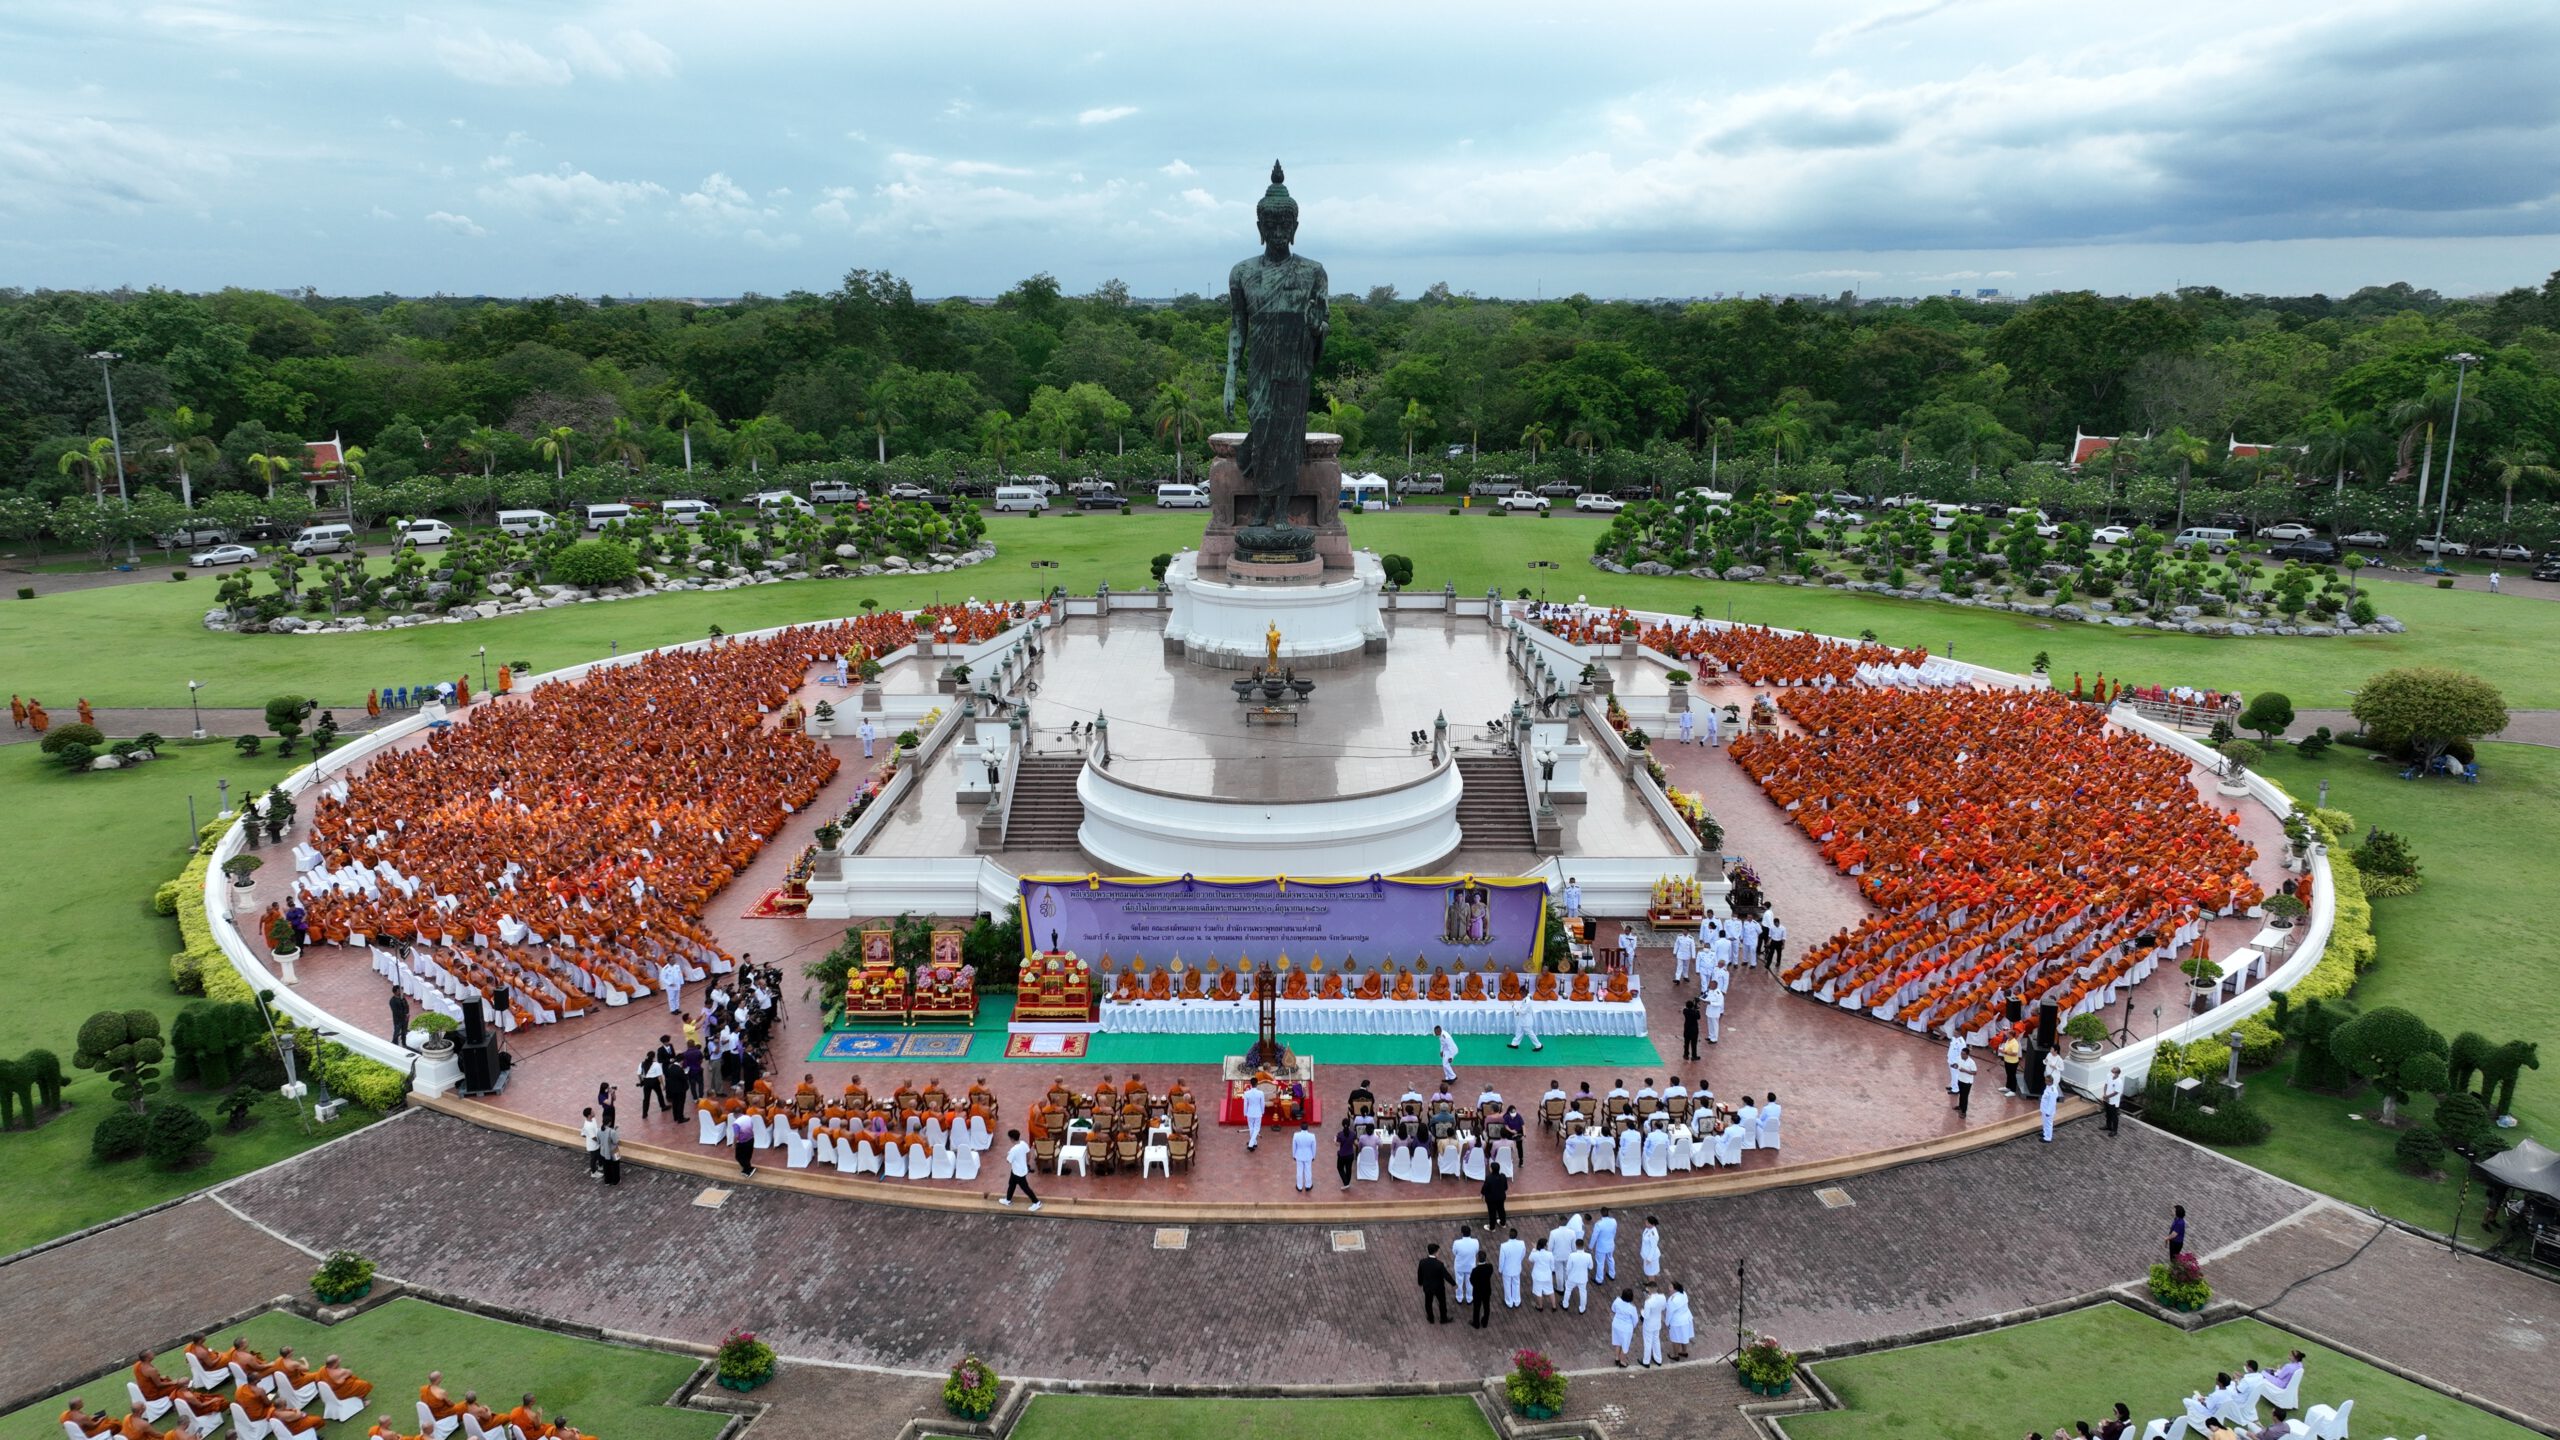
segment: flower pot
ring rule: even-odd
[[[1547,1420],[1556,1418],[1561,1412],[1560,1407],[1514,1402],[1512,1406],[1513,1412],[1517,1415],[1530,1420]]]
[[[1745,1380],[1746,1384],[1754,1393],[1769,1396],[1781,1396],[1791,1392],[1794,1379],[1790,1378],[1773,1384],[1755,1380]]]
[[[361,1298],[370,1292],[372,1281],[368,1280],[351,1291],[326,1291],[315,1288],[314,1294],[324,1305],[342,1305]]]
[[[770,1382],[776,1372],[768,1371],[761,1375],[742,1379],[738,1379],[723,1375],[715,1377],[722,1388],[740,1392],[749,1392]]]
[[[288,948],[272,952],[271,958],[280,982],[289,986],[298,984],[296,967],[300,954],[299,948]]]
[[[430,1061],[437,1061],[451,1057],[457,1049],[450,1033],[440,1033],[431,1036],[417,1047],[421,1057]]]
[[[980,1421],[985,1419],[993,1412],[994,1406],[992,1402],[984,1406],[971,1406],[956,1402],[946,1400],[946,1409],[953,1417],[973,1421]]]

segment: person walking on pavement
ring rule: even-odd
[[[599,1145],[602,1128],[596,1117],[593,1107],[584,1107],[582,1111],[581,1132],[587,1159],[586,1173],[591,1177],[599,1173],[601,1168]]]
[[[1537,1014],[1533,997],[1526,990],[1513,1005],[1514,1031],[1508,1047],[1517,1050],[1524,1038],[1529,1041],[1533,1050],[1543,1051],[1543,1040],[1537,1029]]]
[[[1435,1025],[1434,1029],[1442,1070],[1444,1083],[1453,1084],[1457,1078],[1454,1062],[1458,1055],[1459,1048],[1454,1038],[1442,1027]]]
[[[1495,1273],[1493,1259],[1490,1251],[1479,1251],[1473,1265],[1465,1277],[1471,1306],[1470,1324],[1474,1328],[1489,1328]]]
[[[1640,1309],[1641,1351],[1641,1366],[1648,1368],[1663,1365],[1663,1334],[1668,1303],[1666,1295],[1654,1285],[1648,1284]]]
[[[2174,1263],[2177,1257],[2186,1251],[2188,1225],[2185,1207],[2181,1204],[2173,1206],[2173,1219],[2166,1242],[2169,1259]]]
[[[1617,1277],[1618,1269],[1615,1255],[1618,1221],[1610,1209],[1603,1207],[1591,1227],[1589,1241],[1594,1260],[1594,1278],[1604,1284]]]
[[[1727,1004],[1726,989],[1723,976],[1720,971],[1715,982],[1706,994],[1705,1013],[1708,1043],[1720,1043],[1720,1023]],[[1689,1058],[1703,1058],[1696,1055]]]
[[[1961,1056],[1956,1068],[1959,1082],[1956,1102],[1953,1108],[1960,1117],[1968,1116],[1970,1097],[1978,1069],[1977,1063],[1968,1050]]]
[[[636,1082],[641,1096],[644,1123],[649,1117],[651,1103],[654,1098],[660,1109],[669,1109],[664,1084],[664,1074],[658,1052],[655,1048],[645,1051],[637,1069]]]
[[[404,992],[396,988],[391,993],[389,1003],[391,1018],[391,1038],[404,1050],[409,1048],[408,1039],[411,1011],[410,1001]]]
[[[749,1115],[742,1112],[733,1118],[730,1125],[730,1135],[734,1154],[742,1176],[752,1176],[755,1172],[754,1158],[755,1140],[753,1121]]]
[[[618,1127],[604,1124],[598,1131],[597,1152],[600,1164],[599,1178],[609,1186],[618,1186],[621,1176]]]
[[[1029,1179],[1032,1149],[1028,1142],[1024,1141],[1018,1129],[1007,1130],[1009,1148],[1007,1156],[1008,1174],[1006,1189],[998,1204],[1010,1207],[1014,1193],[1018,1188],[1030,1201],[1030,1210],[1036,1212],[1042,1208],[1042,1203],[1034,1191]]]
[[[1241,1107],[1246,1126],[1249,1152],[1258,1148],[1259,1137],[1268,1103],[1267,1096],[1263,1086],[1258,1083],[1248,1087],[1241,1098]]]
[[[2121,1067],[2113,1067],[2102,1089],[2104,1108],[2104,1133],[2112,1138],[2119,1133],[2119,1123],[2124,1090]]]
[[[1958,1067],[1966,1049],[1965,1043],[1960,1035],[1950,1035],[1945,1056],[1947,1071],[1947,1092],[1951,1095],[1957,1093],[1959,1086]]]
[[[687,979],[685,969],[679,960],[671,956],[662,962],[656,973],[666,1000],[669,1015],[679,1015],[683,1014],[682,991]]]
[[[2024,1053],[2022,1040],[2012,1033],[2003,1040],[1998,1052],[2004,1067],[2004,1085],[2001,1093],[2005,1097],[2020,1093],[2019,1080],[2019,1069]]]
[[[1449,1312],[1449,1291],[1452,1281],[1450,1269],[1440,1257],[1440,1245],[1435,1242],[1429,1245],[1426,1255],[1417,1265],[1417,1282],[1423,1292],[1425,1323],[1450,1323],[1452,1318]]]
[[[1693,994],[1684,1002],[1682,1010],[1682,1059],[1695,1060],[1702,1058],[1699,1046],[1702,1011],[1700,1000]]]
[[[1593,1267],[1593,1258],[1586,1241],[1576,1240],[1566,1262],[1559,1309],[1571,1307],[1578,1313],[1587,1313],[1590,1281]]]
[[[1692,712],[1684,707],[1678,718],[1679,741],[1686,746],[1696,744],[1695,733],[1695,718]]]
[[[1633,1289],[1623,1289],[1611,1308],[1611,1344],[1616,1353],[1614,1363],[1617,1368],[1626,1368],[1628,1354],[1635,1341],[1639,1315]]]
[[[862,748],[863,759],[873,759],[874,745],[878,732],[872,721],[867,716],[861,723],[857,732]]]
[[[1510,1177],[1498,1166],[1488,1166],[1486,1175],[1481,1187],[1481,1193],[1486,1204],[1488,1226],[1499,1226],[1507,1223],[1507,1193]]]
[[[2043,1143],[2051,1143],[2061,1092],[2060,1078],[2049,1078],[2040,1098],[2039,1105],[2041,1120],[2041,1138]]]
[[[1358,1139],[1353,1130],[1351,1117],[1345,1116],[1338,1131],[1336,1139],[1336,1167],[1341,1187],[1345,1192],[1351,1187],[1358,1148]]]
[[[1661,1242],[1657,1218],[1648,1216],[1640,1238],[1639,1258],[1644,1275],[1649,1281],[1659,1275],[1661,1267]]]

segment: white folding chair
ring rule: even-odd
[[[1072,1162],[1081,1177],[1088,1174],[1088,1164],[1089,1148],[1085,1143],[1061,1145],[1059,1150],[1053,1173],[1063,1175],[1065,1169]]]
[[[844,1169],[849,1162],[839,1157],[839,1151],[834,1137],[826,1128],[813,1124],[809,1140],[813,1153],[814,1163]]]
[[[343,1399],[324,1381],[316,1382],[322,1415],[326,1422],[333,1423],[347,1419],[361,1412],[364,1408],[364,1401]]]
[[[1763,1118],[1758,1128],[1757,1141],[1759,1148],[1776,1151],[1781,1149],[1781,1121]]]
[[[696,1114],[699,1124],[699,1144],[715,1146],[721,1144],[725,1138],[724,1130],[710,1106],[704,1105],[697,1108]]]
[[[191,1387],[202,1392],[219,1394],[242,1382],[244,1377],[240,1375],[235,1366],[226,1365],[217,1370],[206,1370],[191,1351],[184,1352],[189,1369]]]
[[[75,1422],[64,1419],[61,1423],[65,1436],[65,1440],[90,1440],[89,1434]]]
[[[1141,1178],[1145,1178],[1149,1170],[1160,1167],[1166,1179],[1170,1177],[1170,1158],[1168,1145],[1161,1140],[1151,1140],[1144,1147],[1142,1153]]]
[[[219,1429],[225,1422],[225,1414],[219,1406],[199,1416],[184,1401],[173,1397],[173,1408],[179,1419],[179,1425],[168,1433],[173,1436],[195,1437],[199,1440]]]
[[[750,1118],[753,1128],[755,1147],[760,1148],[769,1148],[779,1143],[766,1116],[760,1112],[750,1112]]]
[[[1575,1132],[1565,1138],[1562,1155],[1562,1167],[1566,1174],[1584,1174],[1589,1172],[1592,1148],[1590,1136],[1581,1132]]]
[[[955,1153],[954,1178],[963,1181],[973,1181],[978,1177],[981,1165],[980,1150],[973,1148],[962,1148]]]
[[[235,1440],[263,1440],[270,1432],[270,1422],[251,1418],[236,1400],[228,1403],[227,1412],[233,1426]]]
[[[881,1147],[882,1154],[880,1173],[889,1178],[907,1178],[907,1164],[905,1146],[893,1140]]]
[[[415,1402],[420,1434],[426,1440],[445,1440],[461,1423],[458,1415],[438,1420],[425,1400]]]
[[[1618,1148],[1613,1136],[1595,1136],[1589,1146],[1588,1167],[1594,1173],[1618,1173]]]
[[[2304,1417],[2310,1435],[2316,1440],[2348,1440],[2350,1415],[2354,1401],[2348,1398],[2333,1409],[2326,1405],[2314,1405],[2307,1410]]]
[[[514,1433],[512,1428],[503,1421],[492,1428],[482,1428],[467,1411],[461,1415],[465,1440],[512,1440]]]
[[[786,1132],[783,1138],[786,1151],[786,1169],[805,1169],[811,1164],[816,1148],[812,1142],[798,1135]]]
[[[166,1398],[154,1400],[146,1399],[138,1383],[128,1378],[126,1385],[130,1403],[141,1408],[147,1421],[156,1421],[170,1410],[172,1402]]]
[[[2261,1386],[2258,1398],[2275,1407],[2289,1411],[2300,1411],[2301,1372],[2297,1372],[2294,1382],[2290,1387],[2279,1388],[2271,1377]]]
[[[1738,1166],[1742,1160],[1743,1140],[1739,1127],[1726,1129],[1718,1138],[1717,1149],[1717,1163],[1726,1166]]]
[[[1461,1174],[1463,1178],[1480,1182],[1486,1178],[1487,1170],[1486,1150],[1482,1144],[1476,1143],[1466,1146],[1461,1163]]]
[[[930,1177],[937,1180],[949,1180],[955,1178],[957,1167],[956,1151],[947,1146],[938,1146],[933,1150],[929,1169]]]

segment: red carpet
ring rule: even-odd
[[[782,903],[786,894],[784,889],[777,888],[768,891],[742,913],[745,918],[794,918],[805,915],[807,901],[803,899],[789,906]]]
[[[1004,1056],[1009,1059],[1050,1058],[1073,1060],[1085,1058],[1090,1036],[1079,1032],[1057,1036],[1014,1034],[1008,1036]],[[1038,1052],[1032,1048],[1034,1043],[1043,1040],[1064,1041],[1064,1048],[1054,1052]]]

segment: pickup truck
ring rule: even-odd
[[[929,486],[904,482],[891,484],[886,493],[888,498],[896,500],[926,500],[935,493]]]
[[[866,491],[861,485],[846,481],[814,481],[809,488],[809,498],[814,502],[822,504],[834,504],[849,503],[866,498]]]
[[[1541,485],[1535,493],[1557,499],[1570,499],[1581,493],[1582,488],[1578,483],[1558,481]]]
[[[1519,510],[1548,511],[1551,503],[1547,497],[1525,490],[1516,490],[1497,500],[1498,506],[1507,511]]]

